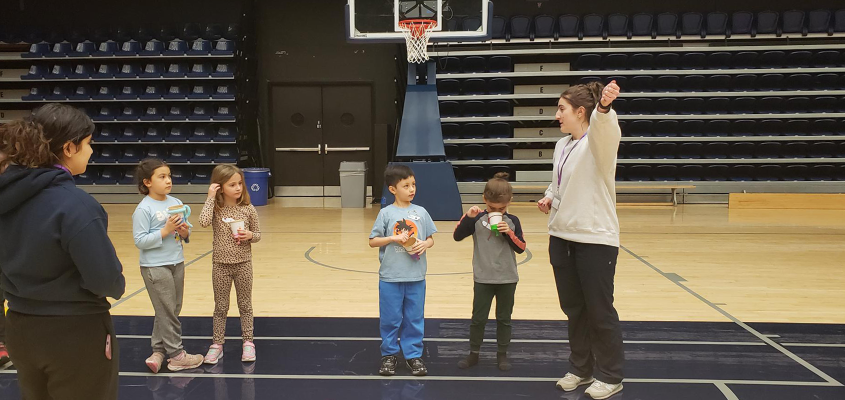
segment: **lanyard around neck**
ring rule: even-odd
[[[563,161],[560,164],[558,168],[558,187],[562,180],[562,170],[564,165],[572,153],[581,141],[586,138],[588,132],[585,132],[584,136],[582,136],[579,140],[575,141],[575,143],[568,153],[564,156],[565,149],[565,145],[561,152],[561,157],[563,157]]]

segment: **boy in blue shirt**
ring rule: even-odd
[[[369,242],[370,247],[378,247],[380,264],[379,274],[380,332],[382,340],[381,349],[382,358],[379,374],[386,376],[394,376],[400,347],[407,365],[415,377],[427,375],[427,370],[421,358],[423,347],[426,260],[426,250],[434,245],[433,235],[437,229],[425,208],[410,203],[416,195],[416,185],[413,172],[408,166],[392,165],[385,170],[385,182],[396,201],[380,211],[371,232]]]

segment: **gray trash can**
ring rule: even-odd
[[[367,171],[366,162],[341,162],[339,169],[341,192],[341,204],[342,208],[364,208],[366,203],[366,173]]]

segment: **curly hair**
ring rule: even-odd
[[[4,171],[8,165],[14,164],[29,168],[41,168],[48,167],[61,163],[64,146],[68,143],[72,143],[77,146],[85,139],[91,136],[94,131],[94,124],[86,114],[77,108],[57,103],[50,103],[34,111],[32,115],[24,119],[15,120],[0,126],[0,171]]]

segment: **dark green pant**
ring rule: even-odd
[[[513,309],[516,283],[506,284],[486,284],[474,282],[474,295],[472,317],[470,328],[470,343],[471,351],[479,351],[483,342],[485,326],[489,315],[493,298],[496,297],[496,312],[498,352],[507,352],[511,338],[512,330],[511,317]]]

